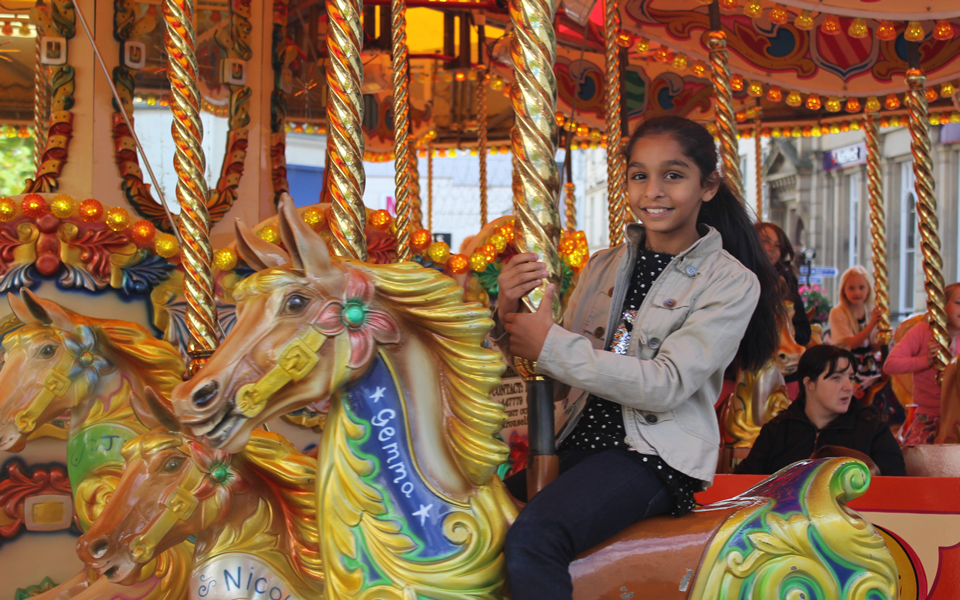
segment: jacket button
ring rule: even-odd
[[[665,307],[671,308],[675,306],[676,305],[676,301],[672,298],[668,298],[663,303]]]
[[[646,414],[645,416],[645,420],[650,424],[654,424],[658,422],[658,417],[654,414]]]
[[[604,337],[605,332],[605,328],[601,326],[599,326],[594,330],[593,334],[596,338],[601,339]]]
[[[686,267],[685,272],[688,276],[692,277],[696,276],[697,272],[697,269],[692,265],[690,265]]]
[[[607,292],[607,295],[611,297],[614,291],[614,286],[611,286]]]
[[[658,340],[660,339],[654,337],[650,339],[648,345],[650,348],[655,350],[659,348],[661,344],[661,340]]]

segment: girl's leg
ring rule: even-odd
[[[505,549],[510,592],[513,600],[566,600],[572,598],[573,588],[568,566],[577,555],[602,542],[639,520],[669,511],[672,500],[667,490],[642,455],[625,450],[607,449],[586,458],[564,473],[534,497],[521,513],[507,534]]]

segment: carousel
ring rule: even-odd
[[[552,382],[526,361],[508,365],[489,340],[501,266],[518,252],[535,252],[550,275],[524,302],[536,311],[549,283],[558,286],[551,312],[558,323],[591,248],[579,229],[571,153],[606,147],[607,245],[622,244],[628,216],[622,144],[634,124],[655,115],[676,114],[707,122],[719,145],[723,176],[739,199],[764,216],[763,141],[864,131],[872,260],[882,344],[892,343],[880,130],[906,127],[911,141],[927,312],[943,389],[942,432],[960,431],[957,365],[949,351],[930,128],[959,122],[960,10],[945,0],[921,8],[890,1],[630,0],[611,1],[329,0],[210,0],[4,0],[0,12],[0,134],[33,159],[25,174],[3,167],[18,183],[0,198],[0,292],[5,292],[0,401],[0,598],[121,600],[506,599],[503,539],[523,505],[511,499],[501,479],[527,466],[530,496],[556,475]],[[723,440],[717,479],[690,516],[646,519],[579,557],[571,566],[576,598],[943,600],[960,596],[960,467],[952,444],[904,448],[911,478],[873,477],[864,462],[843,456],[798,462],[769,477],[729,475],[767,422],[789,402],[783,385],[803,350],[785,325],[778,352],[760,372],[741,372],[716,404]],[[474,235],[455,250],[434,234],[434,162],[455,151],[476,152],[480,219]],[[285,157],[289,133],[325,136],[323,181],[309,198],[291,198]],[[488,208],[488,156],[512,154],[513,215],[492,217]],[[364,205],[365,165],[389,161],[395,165],[395,208],[373,210]],[[740,160],[752,140],[757,180],[746,182]]]

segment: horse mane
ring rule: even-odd
[[[306,578],[318,581],[325,580],[320,550],[319,529],[317,519],[315,485],[317,466],[316,460],[299,452],[290,442],[277,434],[255,429],[248,445],[235,457],[248,465],[275,494],[283,511],[283,522],[287,530],[288,554]]]
[[[486,336],[493,326],[489,311],[479,303],[463,301],[464,290],[456,282],[439,271],[423,267],[415,262],[375,265],[354,260],[333,258],[336,263],[361,271],[373,281],[379,299],[389,306],[394,315],[412,325],[409,330],[421,335],[438,359],[445,387],[442,400],[450,410],[446,425],[452,434],[448,438],[462,473],[475,485],[484,485],[508,456],[509,448],[494,436],[501,430],[506,418],[502,405],[490,399],[490,394],[501,382],[500,376],[505,368],[500,354],[482,346]],[[303,283],[304,273],[287,266],[263,270],[242,281],[233,292],[238,303],[252,296]]]
[[[411,262],[383,265],[368,264],[347,259],[343,262],[351,267],[359,269],[371,277],[378,292],[378,297],[389,305],[395,315],[413,325],[412,331],[421,334],[440,362],[443,380],[447,385],[442,398],[450,410],[446,424],[450,432],[448,438],[462,472],[476,485],[485,485],[508,456],[509,448],[494,436],[502,429],[507,417],[501,404],[490,400],[490,394],[501,382],[501,375],[505,367],[500,354],[482,346],[493,325],[489,310],[477,302],[463,302],[464,291],[456,282],[439,271]]]

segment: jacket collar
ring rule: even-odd
[[[698,224],[697,228],[701,237],[688,248],[679,254],[674,261],[674,268],[689,275],[688,267],[693,266],[695,270],[694,274],[700,271],[707,259],[723,249],[722,238],[717,230],[707,224]],[[627,224],[626,235],[626,243],[635,257],[638,249],[645,243],[645,228],[639,223],[633,223]]]
[[[855,426],[858,414],[864,407],[857,398],[852,398],[847,412],[839,416],[829,423],[824,429],[851,429]],[[782,413],[786,419],[798,420],[808,424],[812,427],[816,426],[810,421],[805,412],[805,400],[799,399],[795,401]]]

